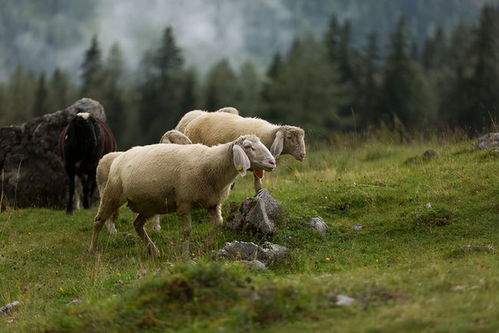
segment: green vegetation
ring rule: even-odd
[[[278,169],[264,179],[271,192],[283,205],[287,215],[269,241],[289,247],[292,251],[288,261],[269,267],[268,271],[252,271],[243,264],[216,261],[200,246],[210,227],[207,214],[199,210],[193,218],[193,258],[198,263],[180,263],[181,231],[178,219],[172,215],[162,217],[162,231],[149,233],[162,252],[160,259],[150,259],[131,226],[132,213],[124,206],[117,226],[119,234],[112,236],[103,230],[96,255],[86,253],[95,209],[79,211],[69,218],[64,212],[41,209],[8,210],[0,215],[0,305],[17,300],[24,302],[8,316],[0,316],[0,331],[94,332],[169,331],[215,331],[219,330],[289,332],[306,330],[347,332],[476,331],[490,332],[499,330],[497,308],[499,304],[499,262],[493,247],[499,246],[497,169],[499,155],[486,151],[475,151],[470,142],[399,145],[373,140],[367,142],[319,149],[311,153],[304,164],[283,157]],[[239,180],[228,201],[239,201],[252,194],[252,178]],[[321,215],[329,226],[327,233],[319,236],[306,225],[309,217]],[[228,241],[239,239],[263,243],[261,239],[237,235],[225,229],[217,238],[216,249]],[[357,299],[352,306],[337,306],[335,302],[338,293]],[[436,149],[441,157],[427,158],[418,157],[428,148]],[[81,299],[81,303],[65,305],[75,298]],[[353,230],[356,224],[362,225],[362,230]]]

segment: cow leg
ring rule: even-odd
[[[73,169],[71,168],[67,168],[66,173],[67,171],[68,179],[68,200],[67,204],[66,213],[67,215],[71,215],[73,211],[73,200],[75,184],[75,173]]]
[[[87,177],[88,187],[88,207],[90,207],[92,205],[93,197],[95,191],[96,185],[96,169],[92,169],[94,170],[90,172]]]
[[[90,192],[91,184],[91,180],[89,175],[87,175],[83,181],[82,179],[83,187],[83,207],[86,209],[90,208],[90,196],[91,196]]]

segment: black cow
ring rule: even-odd
[[[79,177],[83,186],[83,208],[89,208],[96,185],[96,168],[99,161],[103,155],[116,150],[117,145],[111,130],[104,122],[94,117],[90,113],[84,112],[76,114],[62,131],[59,138],[59,150],[64,162],[66,172],[68,176],[69,188],[69,192],[66,213],[71,215],[73,211],[73,200],[75,184],[75,174]]]

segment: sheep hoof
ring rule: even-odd
[[[114,224],[110,225],[107,226],[107,227],[110,234],[117,234],[117,230]]]
[[[150,247],[149,250],[149,255],[153,257],[159,257],[160,255],[160,251],[155,247]]]

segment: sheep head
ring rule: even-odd
[[[298,127],[285,125],[286,126],[282,126],[277,130],[274,141],[271,147],[271,151],[275,158],[277,158],[282,154],[289,154],[299,161],[303,161],[305,157],[306,151],[304,139],[304,130]]]
[[[260,140],[259,138],[253,135],[246,135],[238,138],[233,145],[233,162],[236,169],[240,175],[244,176],[249,168],[258,169],[262,169],[267,171],[271,171],[275,168],[276,164],[275,158],[273,157],[271,153]]]
[[[179,131],[175,130],[170,130],[165,133],[162,137],[160,141],[160,143],[169,144],[180,144],[184,145],[188,144],[192,144],[191,140],[189,138]]]

